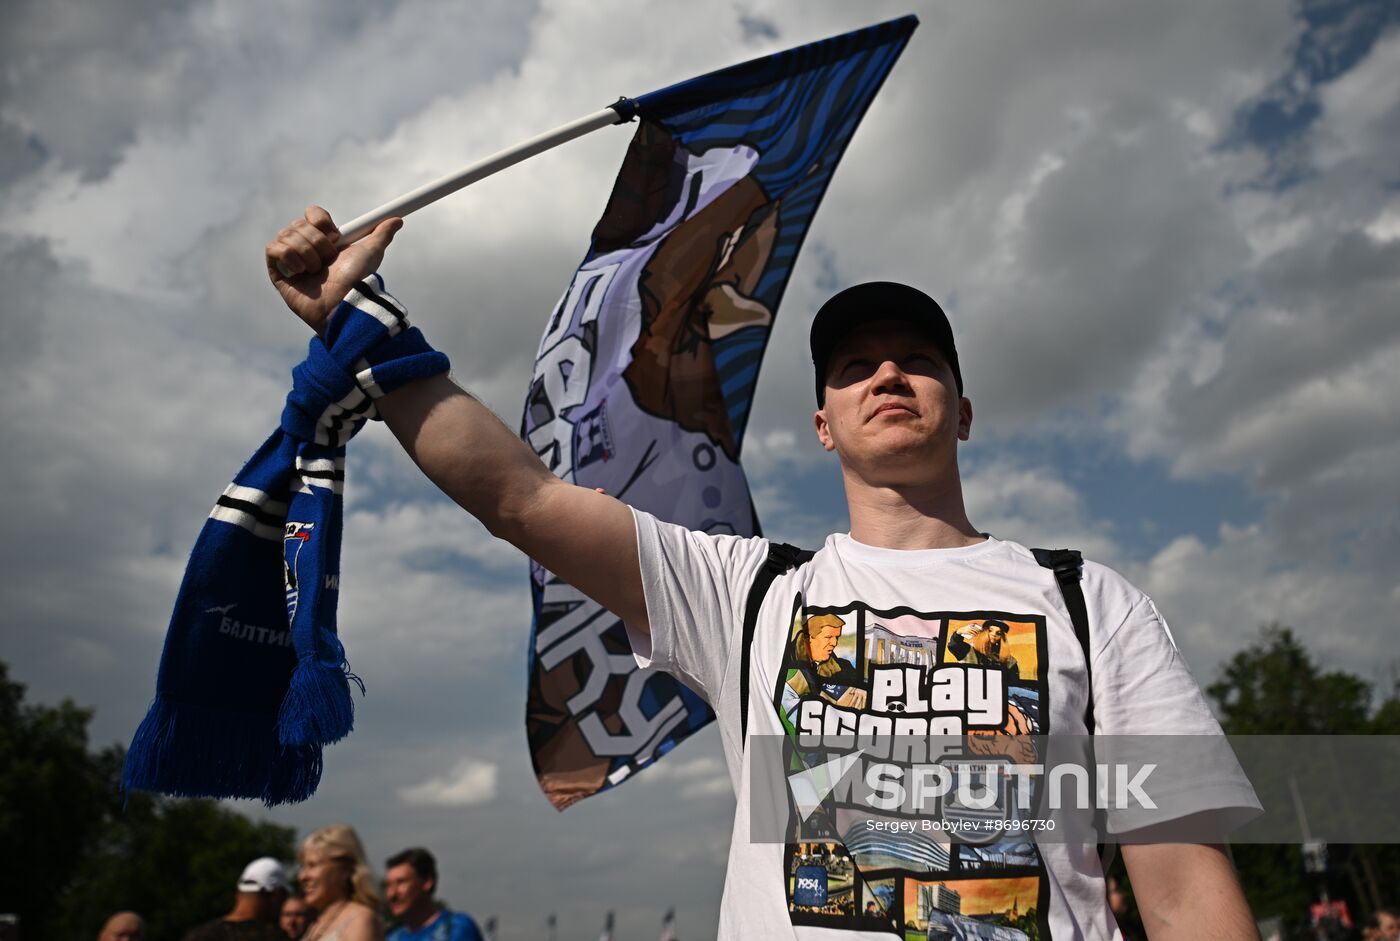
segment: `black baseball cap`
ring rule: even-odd
[[[884,320],[906,323],[919,328],[935,343],[953,372],[960,396],[964,388],[951,326],[944,312],[937,302],[917,288],[896,282],[876,281],[859,284],[840,291],[825,302],[818,311],[813,321],[810,334],[810,346],[815,372],[815,389],[819,407],[824,406],[826,370],[832,353],[847,334],[862,324]]]

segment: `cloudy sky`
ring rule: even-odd
[[[1294,624],[1320,659],[1383,683],[1393,676],[1400,533],[1400,24],[1390,3],[1182,0],[1175,3],[933,4],[845,157],[795,270],[764,368],[744,460],[769,534],[808,545],[846,524],[834,465],[812,441],[804,331],[814,305],[839,285],[882,276],[914,281],[945,301],[956,328],[977,422],[963,462],[973,522],[1026,544],[1073,544],[1124,572],[1157,599],[1198,677],[1205,680],[1266,621]],[[70,696],[96,708],[95,741],[128,741],[149,700],[166,621],[189,548],[223,484],[274,425],[305,331],[281,306],[262,273],[261,245],[311,201],[347,219],[454,167],[607,104],[726,64],[909,12],[909,5],[824,2],[626,3],[621,0],[480,0],[474,3],[229,0],[15,0],[0,38],[0,341],[4,542],[1,656],[40,701]],[[314,800],[269,815],[302,831],[343,819],[359,827],[374,858],[422,842],[440,854],[444,896],[481,917],[499,914],[505,939],[542,937],[545,912],[559,912],[562,938],[595,937],[608,908],[618,909],[619,938],[653,938],[663,910],[676,905],[683,937],[713,935],[732,803],[713,732],[697,738],[623,788],[556,815],[532,782],[522,726],[528,603],[524,562],[425,485],[380,426],[352,444],[341,622],[353,665],[369,686],[353,737],[328,751],[325,781]],[[527,163],[411,217],[382,269],[390,287],[454,364],[455,375],[514,425],[544,318],[579,260],[631,134],[614,127]]]

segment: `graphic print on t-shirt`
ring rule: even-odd
[[[960,748],[958,772],[989,794],[1007,778],[987,770],[993,764],[1035,764],[1037,756],[1033,737],[1048,733],[1045,676],[1046,625],[1043,615],[992,611],[917,611],[906,607],[877,611],[856,600],[838,605],[816,605],[797,595],[773,702],[792,745],[788,773],[799,773],[831,758],[831,749],[878,742],[901,751],[905,767],[938,761],[951,740]],[[784,865],[789,915],[794,925],[881,932],[918,941],[969,938],[1003,941],[1048,941],[1048,886],[1037,845],[984,825],[1018,811],[1001,793],[991,808],[959,801],[962,789],[915,801],[915,789],[903,789],[887,815],[872,811],[868,792],[858,796],[849,785],[834,788],[815,808],[792,805]],[[926,820],[973,823],[979,829],[954,831],[925,825]],[[926,739],[930,751],[912,755]]]

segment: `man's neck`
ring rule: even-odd
[[[256,895],[252,895],[240,892],[236,895],[234,908],[222,919],[228,922],[246,922],[259,920],[261,915],[259,901]]]
[[[851,523],[851,537],[857,541],[875,547],[905,550],[956,548],[984,541],[985,537],[972,526],[966,514],[960,483],[957,478],[946,484],[915,487],[871,486],[848,472],[844,481]]]
[[[418,910],[411,910],[405,913],[404,920],[407,927],[412,931],[418,931],[434,922],[446,910],[434,902],[429,901]]]

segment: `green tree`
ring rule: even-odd
[[[19,914],[26,937],[45,937],[30,928],[50,913],[55,887],[68,885],[102,824],[107,786],[102,762],[94,760],[87,750],[87,726],[93,714],[67,700],[55,707],[24,705],[25,686],[10,680],[8,667],[0,662],[0,846],[0,911]]]
[[[1234,656],[1206,691],[1215,702],[1225,733],[1237,735],[1397,734],[1400,730],[1400,689],[1393,684],[1388,696],[1377,705],[1374,684],[1352,674],[1324,669],[1314,659],[1290,628],[1274,623],[1263,627],[1257,640]],[[1331,871],[1322,881],[1304,874],[1300,846],[1254,844],[1233,846],[1234,859],[1253,910],[1258,916],[1283,915],[1296,929],[1321,888],[1326,887],[1333,897],[1347,897],[1355,912],[1369,908],[1357,902],[1367,896],[1362,886],[1376,884],[1383,893],[1400,884],[1400,846],[1367,847],[1335,844],[1329,847]],[[1381,898],[1381,904],[1395,904],[1395,898]]]
[[[187,929],[224,913],[232,904],[235,879],[247,862],[264,855],[287,860],[293,856],[293,830],[268,823],[256,823],[212,801],[163,798],[147,794],[131,794],[124,811],[115,797],[98,838],[91,846],[80,868],[58,898],[55,937],[79,937],[117,908],[131,908],[146,917],[148,939],[179,939]]]
[[[0,663],[0,846],[0,910],[19,913],[25,938],[92,938],[110,913],[127,908],[143,914],[149,941],[178,941],[188,928],[224,913],[231,905],[236,877],[249,860],[263,855],[291,859],[295,835],[292,829],[251,820],[213,801],[173,799],[143,793],[121,794],[119,786],[124,750],[117,745],[93,754],[87,749],[87,726],[92,713],[66,701],[57,707],[24,705],[24,686],[10,682],[5,664]]]
[[[1290,629],[1274,623],[1262,628],[1260,638],[1229,661],[1207,691],[1217,704],[1224,730],[1229,734],[1250,735],[1369,734],[1377,731],[1376,720],[1400,708],[1400,703],[1390,702],[1379,712],[1372,714],[1373,687],[1368,681],[1341,671],[1323,672]]]

